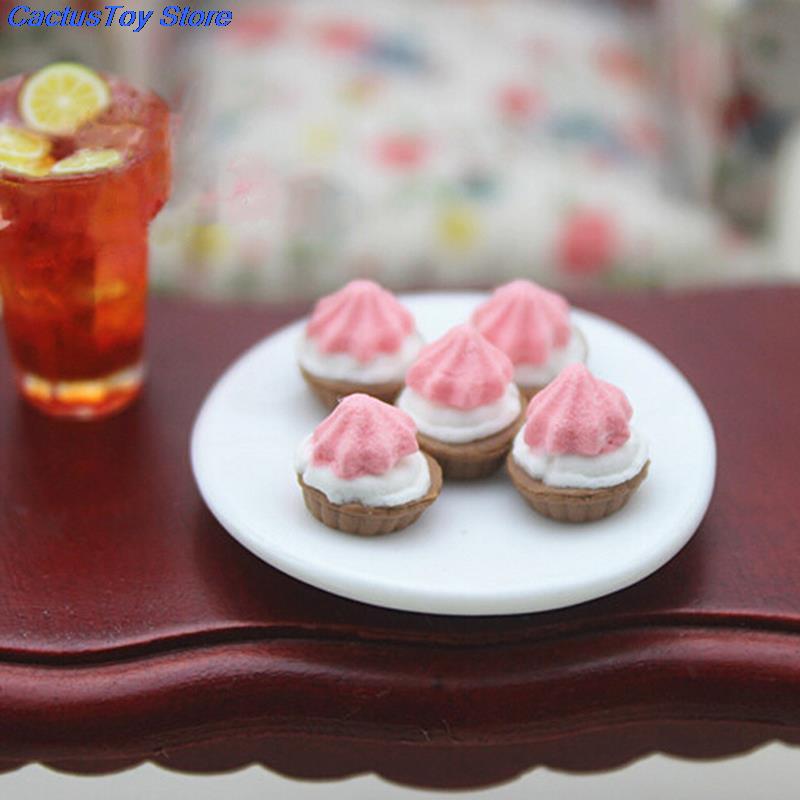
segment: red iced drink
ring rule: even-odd
[[[164,102],[152,93],[141,92],[114,78],[101,78],[108,90],[106,106],[71,130],[30,132],[35,149],[43,138],[45,153],[33,159],[3,158],[3,131],[16,147],[30,129],[20,97],[27,78],[19,77],[0,83],[0,273],[6,333],[20,391],[32,404],[52,414],[89,418],[110,413],[127,405],[137,394],[142,383],[148,252],[147,227],[167,199],[170,185],[170,115]]]

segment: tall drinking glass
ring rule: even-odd
[[[168,198],[171,177],[169,109],[157,95],[136,90],[122,81],[104,75],[111,101],[102,112],[67,135],[50,135],[46,164],[37,171],[4,168],[0,160],[0,284],[5,328],[17,385],[25,399],[48,414],[89,419],[113,413],[128,405],[140,391],[144,373],[143,348],[146,308],[148,250],[148,225]],[[25,136],[25,124],[20,117],[19,96],[27,78],[23,76],[0,82],[0,126]],[[80,168],[87,153],[98,165]]]

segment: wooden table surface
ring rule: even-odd
[[[657,574],[630,589],[568,610],[504,618],[455,618],[387,611],[332,596],[286,577],[248,554],[215,522],[197,494],[188,463],[188,432],[203,396],[231,359],[291,316],[266,309],[156,301],[151,309],[149,385],[139,404],[116,418],[91,424],[52,421],[23,406],[11,389],[5,353],[0,360],[0,768],[36,760],[76,772],[110,771],[148,759],[186,771],[216,770],[257,762],[296,777],[333,777],[369,770],[417,786],[478,786],[510,777],[539,763],[573,771],[609,768],[656,749],[700,758],[736,753],[772,738],[800,743],[800,289],[773,288],[676,295],[657,294],[585,299],[581,304],[632,328],[665,352],[693,383],[711,414],[718,440],[719,464],[716,492],[703,526],[685,549]]]

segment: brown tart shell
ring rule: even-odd
[[[368,383],[363,384],[345,381],[323,378],[313,374],[300,367],[301,374],[313,392],[327,408],[333,409],[341,398],[354,393],[364,393],[390,404],[393,404],[405,384],[401,381],[385,383]]]
[[[418,431],[417,438],[421,449],[435,458],[440,465],[445,478],[449,479],[464,480],[478,479],[491,475],[501,466],[512,445],[515,436],[524,421],[524,403],[521,403],[520,413],[516,420],[500,431],[487,437],[470,442],[460,443],[448,443],[430,437]]]
[[[407,527],[416,521],[422,514],[439,496],[443,482],[441,469],[438,463],[424,452],[429,467],[431,482],[428,492],[421,498],[399,506],[374,507],[355,503],[337,504],[330,501],[324,493],[306,484],[302,479],[302,475],[298,474],[297,479],[302,490],[306,506],[313,516],[327,526],[351,534],[368,537],[395,532]]]
[[[530,506],[541,515],[558,521],[578,523],[596,521],[614,513],[623,507],[647,476],[650,462],[646,462],[638,474],[623,483],[614,486],[597,489],[565,488],[548,486],[541,481],[530,476],[515,460],[510,452],[506,462],[508,472],[516,488]]]

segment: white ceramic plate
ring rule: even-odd
[[[385,607],[412,611],[462,615],[511,614],[561,608],[596,598],[628,586],[653,573],[680,550],[696,530],[708,506],[714,482],[716,461],[713,431],[705,409],[684,376],[653,347],[623,328],[596,315],[574,310],[574,321],[587,336],[590,349],[589,366],[597,375],[622,387],[634,406],[634,424],[651,439],[651,468],[647,479],[625,508],[605,520],[585,525],[560,524],[536,515],[523,501],[503,472],[485,482],[446,483],[440,497],[411,528],[377,539],[355,537],[326,528],[306,511],[293,469],[296,446],[323,418],[326,412],[309,393],[296,367],[295,346],[303,321],[290,325],[253,347],[229,368],[207,397],[195,424],[191,445],[192,466],[201,494],[217,519],[243,546],[271,565],[300,580],[342,596]],[[423,294],[404,297],[423,335],[430,341],[467,317],[483,296],[476,294]]]

